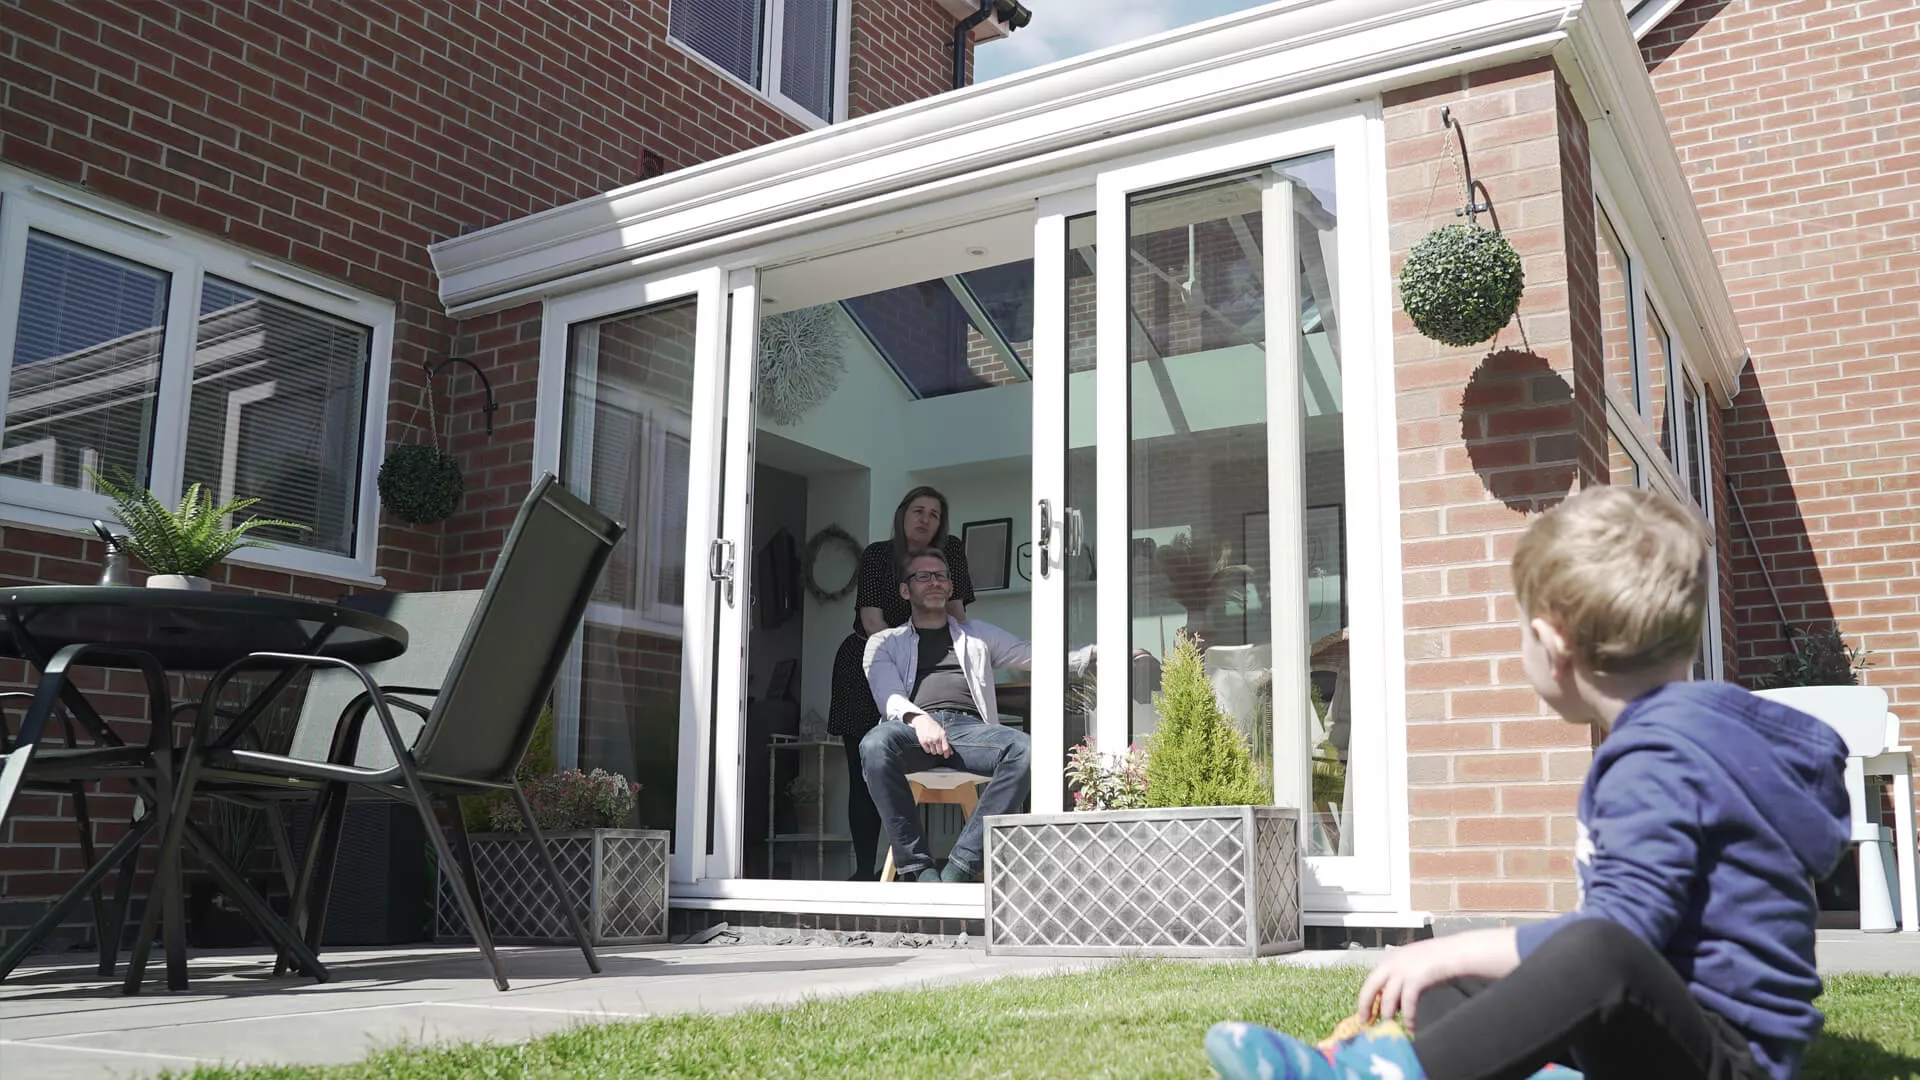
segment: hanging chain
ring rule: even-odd
[[[424,390],[428,420],[429,432],[434,448],[446,452],[439,427],[434,397],[434,373],[430,363],[423,363],[423,369],[426,374]]]

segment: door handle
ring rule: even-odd
[[[1053,526],[1052,508],[1049,499],[1038,500],[1039,516],[1038,539],[1036,545],[1036,567],[1041,577],[1049,577],[1052,560],[1051,549]]]
[[[1082,512],[1077,507],[1066,507],[1065,511],[1066,557],[1070,558],[1082,555],[1084,544],[1084,526]]]
[[[727,605],[731,608],[735,603],[735,545],[731,539],[717,538],[710,543],[709,560],[709,572],[710,580],[724,583],[724,594]]]

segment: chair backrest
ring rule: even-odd
[[[550,473],[537,480],[521,509],[449,667],[441,692],[414,747],[414,758],[423,774],[500,783],[509,780],[525,749],[601,573],[625,528],[560,486]]]
[[[1819,719],[1835,730],[1846,743],[1849,757],[1872,757],[1886,746],[1888,701],[1885,689],[1868,686],[1814,686],[1781,688],[1757,691],[1758,695],[1781,703]]]
[[[341,598],[340,606],[379,615],[402,625],[408,632],[408,649],[396,658],[365,667],[379,685],[424,688],[442,687],[483,592],[476,590],[440,592],[360,594]],[[347,705],[364,691],[358,678],[339,669],[322,668],[311,677],[289,751],[296,758],[319,761],[326,760],[337,723]],[[364,719],[352,764],[377,769],[394,765],[392,750],[376,720]],[[424,726],[424,719],[411,712],[397,708],[393,714],[403,737],[412,743]]]

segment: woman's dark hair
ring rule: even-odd
[[[907,493],[898,504],[893,520],[893,535],[892,544],[896,575],[904,565],[909,549],[904,529],[905,516],[911,505],[918,499],[930,497],[939,502],[940,520],[935,534],[925,546],[943,550],[948,536],[948,503],[946,497],[934,487],[922,485],[914,488]]]

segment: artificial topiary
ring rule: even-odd
[[[1148,742],[1145,797],[1152,808],[1270,804],[1270,788],[1257,776],[1247,741],[1220,710],[1196,639],[1183,631],[1163,667],[1160,691],[1153,698],[1160,722]]]
[[[457,461],[448,453],[434,445],[406,444],[392,448],[378,473],[378,490],[386,508],[404,521],[418,525],[434,524],[450,516],[458,507],[464,492],[464,480]]]
[[[1416,327],[1425,337],[1452,346],[1469,346],[1490,339],[1513,318],[1524,290],[1524,275],[1519,254],[1501,233],[1467,224],[1452,224],[1432,231],[1414,247],[1399,277],[1403,307]]]

